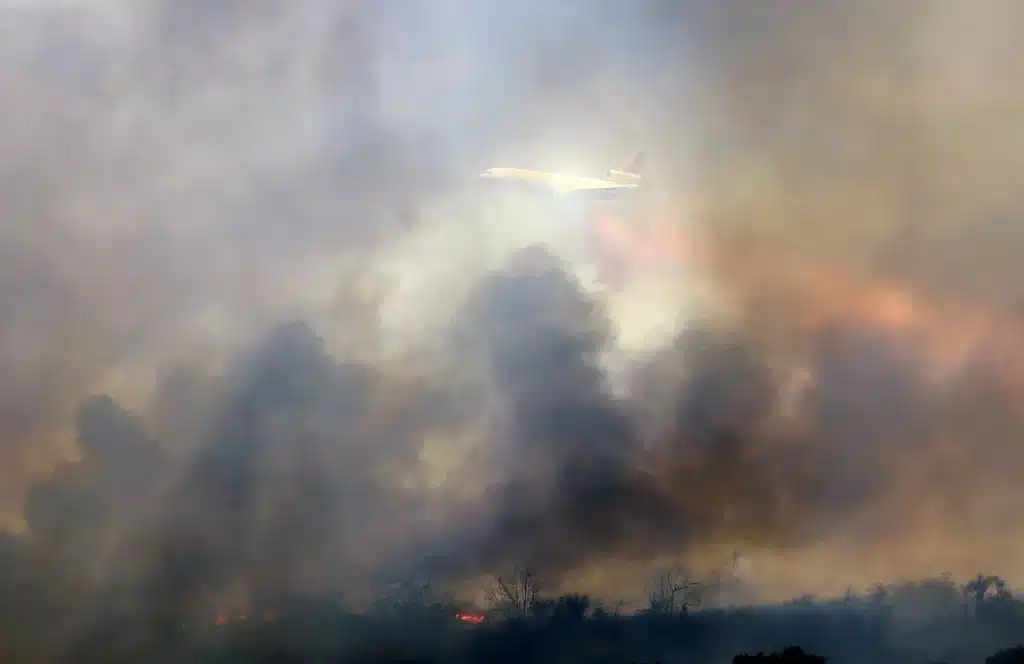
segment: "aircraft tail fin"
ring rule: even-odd
[[[636,154],[619,170],[625,173],[633,174],[638,176],[642,175],[642,171],[645,164],[646,158],[645,152],[641,151]]]
[[[642,151],[636,153],[625,165],[618,169],[613,169],[608,172],[609,177],[622,180],[637,181],[642,178],[642,172],[646,159],[646,154]]]

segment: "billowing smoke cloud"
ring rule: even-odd
[[[600,352],[609,344],[610,322],[559,261],[538,247],[518,255],[509,269],[486,278],[478,285],[455,324],[467,357],[478,359],[500,397],[495,420],[496,461],[504,470],[504,480],[490,489],[487,502],[496,508],[483,519],[483,541],[452,540],[479,565],[519,561],[553,569],[578,564],[592,545],[630,546],[633,516],[653,514],[659,508],[655,493],[640,469],[634,466],[638,438],[630,415],[611,394],[600,365]],[[580,542],[573,534],[596,538]]]
[[[457,3],[228,3],[213,9],[191,2],[40,3],[2,10],[0,230],[0,484],[7,522],[23,533],[0,540],[2,597],[25,599],[0,616],[5,632],[32,642],[46,623],[67,639],[48,639],[59,655],[88,652],[110,617],[144,621],[157,634],[235,592],[251,601],[288,590],[352,588],[390,560],[455,579],[522,561],[563,577],[616,560],[736,546],[788,552],[788,557],[755,561],[787,587],[938,571],[1012,573],[1022,540],[1015,524],[1021,361],[1018,350],[1020,167],[1019,12],[1015,3],[993,1],[964,10],[952,3],[634,3],[627,12],[597,3],[521,3],[468,10]],[[399,239],[426,229],[465,251],[467,225],[500,235],[485,206],[438,220],[430,204],[467,195],[459,180],[497,157],[553,166],[566,159],[605,164],[638,147],[652,152],[651,189],[682,219],[697,206],[712,213],[685,226],[720,307],[627,369],[627,390],[612,382],[608,367],[621,325],[552,253],[536,247],[482,276],[477,265],[423,290],[456,315],[434,339],[413,320],[399,358],[381,340],[378,301],[359,290]],[[828,580],[790,571],[812,561]]]
[[[686,3],[637,10],[661,17],[665,32],[649,28],[648,48],[688,55],[687,66],[651,69],[689,82],[638,94],[637,112],[650,121],[651,140],[667,146],[660,170],[681,185],[670,206],[684,217],[692,210],[711,211],[688,228],[704,278],[710,278],[721,307],[635,371],[629,397],[613,398],[598,358],[610,343],[601,323],[558,269],[502,276],[481,286],[468,316],[479,331],[483,355],[507,419],[496,438],[519,441],[506,464],[510,476],[491,489],[497,505],[485,519],[481,560],[524,559],[564,571],[616,556],[735,546],[788,553],[783,562],[767,553],[756,564],[784,586],[795,581],[835,589],[834,574],[859,583],[871,577],[998,567],[1013,578],[1022,540],[1007,510],[1017,504],[1012,481],[1024,461],[1015,449],[1021,358],[1012,341],[1020,329],[1018,281],[1009,277],[1020,242],[1011,220],[1021,216],[1017,112],[1024,98],[1010,82],[1019,56],[1019,8],[997,1],[969,13],[952,3],[802,4]],[[679,25],[672,17],[696,25],[684,45],[671,45]],[[642,272],[644,259],[618,247]],[[821,565],[820,579],[804,570]]]
[[[826,470],[851,474],[853,495],[867,501],[846,518],[832,517],[831,531],[804,561],[820,560],[822,567],[870,569],[872,574],[912,574],[922,569],[967,574],[970,567],[998,567],[1016,579],[1021,538],[1000,507],[1017,503],[1010,478],[1022,464],[1013,442],[1021,428],[1016,409],[1021,360],[1010,339],[1020,327],[1018,282],[1007,277],[1023,238],[1011,230],[1023,211],[1018,193],[1020,146],[1008,137],[1019,132],[1015,111],[1024,99],[1011,83],[1013,63],[1020,60],[1020,9],[997,1],[969,9],[956,3],[907,3],[829,4],[783,13],[779,7],[717,14],[716,28],[708,30],[708,103],[718,109],[710,131],[699,134],[709,160],[701,166],[709,203],[720,214],[700,231],[711,238],[705,264],[743,334],[775,372],[803,374],[805,394],[795,404],[815,448],[825,448]],[[797,577],[796,562],[779,574]]]
[[[38,572],[40,579],[19,581],[35,596],[32,605],[49,599],[34,615],[58,636],[48,644],[75,661],[109,652],[111,633],[133,635],[124,647],[133,648],[133,639],[173,638],[186,625],[205,622],[227,603],[247,607],[274,606],[286,593],[346,591],[357,597],[374,583],[379,552],[398,550],[418,524],[432,516],[414,476],[425,432],[449,429],[459,412],[442,393],[404,372],[331,358],[314,332],[305,324],[289,323],[275,327],[260,341],[233,360],[204,411],[202,431],[190,454],[167,455],[151,440],[141,422],[108,397],[95,397],[81,407],[78,420],[83,459],[60,467],[47,481],[36,485],[26,499],[27,538],[11,540],[6,556],[26,557],[18,573]],[[56,594],[52,599],[38,593],[48,587]]]

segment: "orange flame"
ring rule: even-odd
[[[461,621],[472,624],[480,624],[484,622],[485,618],[483,615],[471,613],[457,613],[456,618]]]

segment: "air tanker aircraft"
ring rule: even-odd
[[[544,191],[555,195],[599,200],[614,198],[620,194],[638,188],[641,182],[641,172],[645,159],[645,153],[639,151],[622,169],[612,169],[607,172],[604,178],[584,177],[517,168],[498,167],[489,169],[480,174],[480,179],[503,181],[530,189]]]

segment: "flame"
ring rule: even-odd
[[[472,624],[480,624],[484,622],[485,616],[480,614],[470,613],[457,613],[456,618],[461,621]]]

